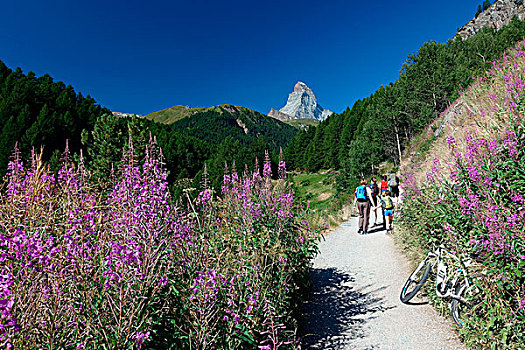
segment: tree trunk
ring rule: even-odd
[[[396,144],[398,153],[398,159],[397,157],[398,162],[396,163],[400,164],[401,156],[401,151],[399,133],[399,128],[397,124],[397,122],[395,118],[393,118],[393,123],[395,135],[396,140]]]

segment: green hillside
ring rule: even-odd
[[[190,116],[177,120],[170,125],[176,128],[183,133],[200,139],[204,141],[216,144],[220,143],[228,136],[232,137],[240,142],[244,145],[249,145],[257,138],[262,137],[267,141],[271,149],[276,150],[287,145],[297,131],[295,128],[277,120],[247,108],[230,105],[219,105],[221,106],[192,110]]]
[[[167,124],[144,118],[114,118],[107,116],[98,119],[96,125],[85,139],[88,146],[88,155],[105,154],[104,159],[98,159],[102,165],[101,176],[110,172],[110,164],[117,164],[120,160],[118,151],[127,144],[126,136],[131,129],[137,144],[144,143],[148,132],[155,136],[157,143],[162,149],[169,175],[170,183],[180,182],[193,184],[197,188],[206,162],[209,179],[214,188],[220,189],[225,164],[236,164],[242,167],[246,164],[252,169],[256,158],[261,162],[265,157],[265,151],[269,151],[273,166],[277,167],[279,149],[286,146],[297,131],[295,128],[246,108],[226,105],[195,110],[190,115],[175,122]],[[108,154],[99,148],[112,149]]]
[[[173,123],[192,115],[210,112],[216,112],[220,114],[230,111],[233,109],[247,113],[252,110],[245,107],[224,104],[218,106],[195,108],[191,108],[187,106],[178,105],[159,111],[148,114],[145,117],[158,123],[169,124]],[[304,129],[313,126],[317,126],[320,121],[313,119],[295,119],[297,120],[281,121],[284,123],[299,129]]]
[[[228,135],[239,141],[244,145],[250,145],[254,139],[261,137],[265,138],[273,150],[286,146],[297,131],[294,127],[245,107],[225,104],[206,108],[190,108],[183,106],[175,106],[161,111],[148,114],[146,118],[158,123],[167,124],[185,134],[216,144],[221,143]]]
[[[154,121],[160,123],[166,124],[170,124],[193,114],[210,110],[218,111],[219,107],[190,108],[186,106],[177,105],[163,110],[151,113],[145,116],[146,118]]]

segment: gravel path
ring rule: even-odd
[[[320,242],[320,253],[315,260],[311,275],[313,286],[310,301],[306,306],[307,320],[306,324],[305,349],[378,349],[407,350],[466,349],[455,336],[453,322],[438,315],[432,307],[416,297],[414,301],[418,305],[404,305],[399,300],[399,294],[403,285],[412,269],[408,261],[396,248],[391,237],[380,227],[371,229],[368,235],[357,235],[357,218],[352,218]]]

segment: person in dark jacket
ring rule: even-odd
[[[369,187],[370,187],[372,196],[371,197],[371,210],[373,211],[374,215],[374,223],[372,227],[374,227],[378,225],[377,220],[378,216],[377,212],[378,212],[377,208],[379,191],[379,187],[377,183],[376,177],[372,177]]]

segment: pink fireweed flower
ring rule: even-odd
[[[477,199],[475,195],[473,196],[469,196],[469,199],[466,198],[461,196],[458,197],[458,201],[460,205],[462,214],[465,216],[469,217],[473,217],[477,211],[478,207]]]
[[[516,213],[514,213],[514,214],[509,217],[508,216],[507,222],[510,228],[512,229],[517,228],[518,225],[520,220],[519,215]]]
[[[149,340],[150,335],[150,331],[145,332],[141,331],[137,331],[133,337],[133,339],[135,339],[138,345],[142,345],[145,342]]]
[[[239,182],[240,181],[238,173],[235,171],[233,171],[231,175],[231,182],[235,184]]]
[[[207,189],[205,189],[198,194],[195,204],[197,209],[201,209],[208,205],[211,200],[212,196],[211,195],[211,190]]]
[[[162,287],[167,285],[168,281],[168,280],[166,276],[162,276],[159,280],[159,285],[162,286]]]
[[[285,179],[286,177],[286,165],[284,161],[279,161],[278,169],[279,179]]]
[[[476,166],[472,166],[472,167],[467,168],[470,180],[473,182],[477,182],[481,181],[481,178],[477,167]]]
[[[517,145],[517,141],[514,139],[508,138],[504,140],[506,146],[508,150],[508,153],[510,157],[516,159],[516,158],[518,155],[518,151],[516,147]]]
[[[449,136],[447,139],[448,145],[451,150],[453,150],[456,146],[456,142],[454,138],[455,137]]]
[[[492,140],[488,142],[488,144],[489,150],[491,154],[495,154],[495,153],[497,150],[497,144],[495,140]]]
[[[271,163],[268,151],[265,151],[265,158],[263,168],[263,177],[268,178],[270,178],[272,174],[271,165]]]
[[[224,185],[226,185],[230,184],[231,180],[231,176],[230,175],[225,173],[223,176],[223,181]]]

